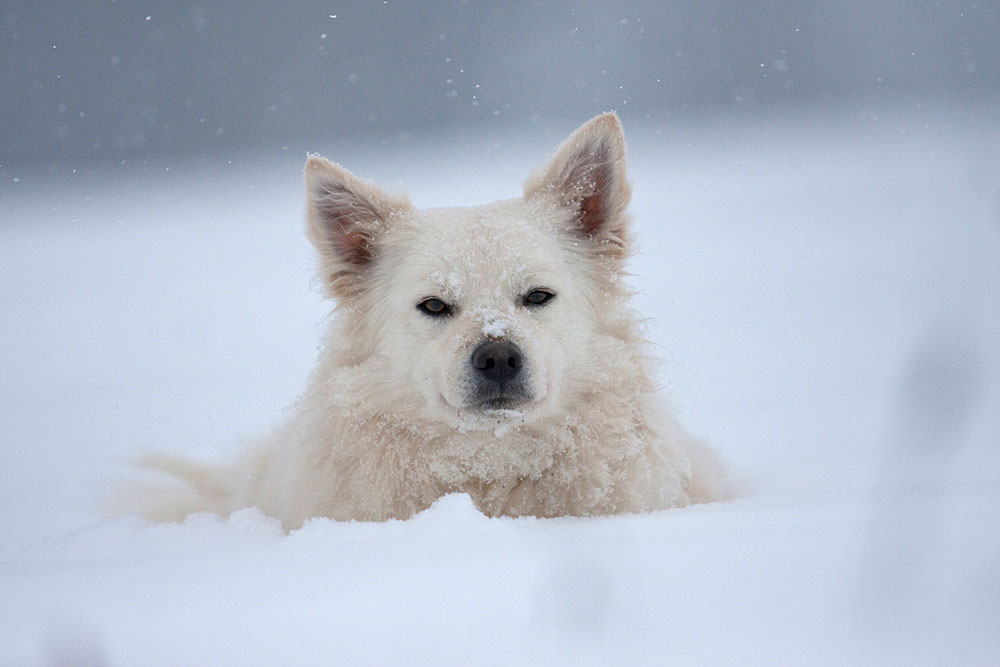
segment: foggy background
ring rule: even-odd
[[[869,102],[905,96],[909,103],[996,100],[1000,86],[1000,12],[997,2],[864,1],[766,2],[397,2],[199,2],[151,1],[49,2],[6,0],[0,10],[0,176],[6,181],[28,166],[80,167],[84,158],[131,160],[257,145],[280,145],[327,136],[401,136],[428,131],[471,127],[498,132],[532,123],[570,127],[602,111],[616,108],[626,122],[641,119],[666,126],[699,116],[738,113],[766,114],[779,107],[835,107],[851,113]]]

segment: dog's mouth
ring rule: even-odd
[[[533,401],[534,397],[524,381],[519,380],[510,382],[503,382],[479,381],[466,398],[465,405],[467,409],[485,412],[491,412],[519,410],[525,407]]]
[[[508,434],[511,429],[535,421],[538,417],[539,402],[534,393],[519,383],[514,383],[504,387],[483,387],[477,392],[475,388],[459,396],[457,401],[449,401],[443,393],[439,396],[446,409],[446,421],[461,432],[470,431],[492,430],[498,437]]]
[[[460,415],[464,415],[463,419],[487,419],[491,420],[502,419],[524,419],[532,410],[535,401],[531,393],[525,390],[483,393],[471,392],[465,395],[459,404],[449,401],[442,393],[440,401],[454,409],[458,409]]]
[[[534,412],[534,401],[523,397],[499,397],[482,400],[466,400],[459,404],[452,403],[442,394],[440,398],[442,404],[448,408],[448,414],[458,419],[459,428],[478,428],[482,426],[494,426],[498,423],[515,422],[523,422],[531,419]]]
[[[530,401],[524,398],[504,397],[490,399],[470,404],[468,408],[488,413],[518,411]]]

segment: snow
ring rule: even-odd
[[[449,272],[447,275],[442,272],[436,272],[431,275],[431,280],[439,284],[442,291],[446,291],[451,296],[455,298],[461,298],[463,295],[463,282],[460,275],[456,272]]]
[[[510,321],[505,314],[495,309],[476,306],[472,313],[473,317],[482,321],[482,332],[483,336],[499,339],[506,335],[508,329],[513,329],[513,322]]]
[[[779,114],[769,121],[732,119],[667,127],[626,121],[638,255],[631,264],[638,311],[651,318],[649,334],[664,360],[658,372],[685,425],[721,451],[748,490],[736,501],[642,515],[591,519],[487,519],[462,495],[447,496],[410,521],[364,524],[316,519],[289,535],[255,509],[161,525],[101,515],[100,494],[106,483],[129,476],[129,459],[151,448],[221,461],[283,418],[310,370],[328,306],[321,302],[303,229],[300,162],[287,151],[258,149],[245,155],[49,174],[24,171],[0,184],[0,407],[0,664],[992,664],[1000,648],[1000,194],[1000,136],[993,102],[988,114],[925,106],[866,113]],[[487,136],[411,138],[406,148],[332,156],[356,172],[389,184],[404,180],[417,206],[464,204],[517,195],[521,181],[572,128],[544,132],[535,127],[495,147]]]

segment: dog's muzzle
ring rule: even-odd
[[[523,370],[524,362],[523,356],[518,346],[510,341],[489,340],[482,343],[473,351],[470,360],[475,381],[469,400],[474,406],[486,409],[509,409],[532,399],[527,385],[526,374]]]

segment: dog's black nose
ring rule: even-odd
[[[505,341],[486,341],[478,346],[471,355],[471,363],[484,377],[499,383],[514,377],[519,373],[523,363],[522,355],[518,347],[513,343]]]

